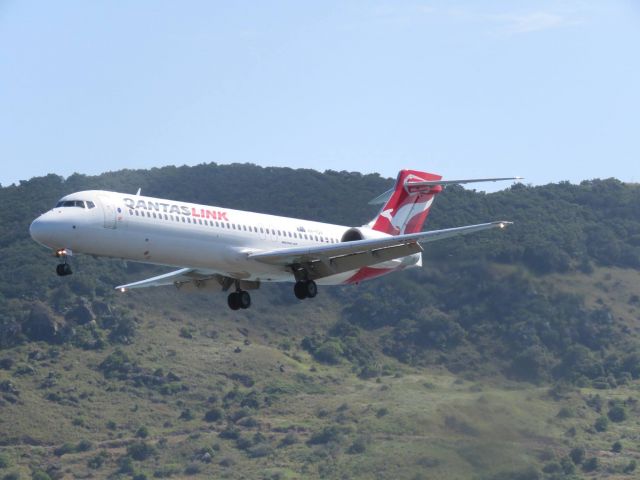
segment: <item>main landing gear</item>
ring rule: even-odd
[[[67,262],[67,256],[71,255],[71,251],[66,249],[61,249],[56,251],[56,257],[61,258],[63,262],[56,266],[56,272],[58,276],[65,276],[73,274],[71,267]]]
[[[241,290],[237,290],[237,291],[230,293],[228,297],[228,306],[233,310],[246,309],[250,307],[251,303],[251,299],[250,295],[247,291]]]
[[[301,300],[308,298],[314,298],[317,294],[317,287],[316,283],[312,280],[308,280],[304,281],[297,281],[294,286],[294,292],[296,297]]]

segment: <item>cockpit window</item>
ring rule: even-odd
[[[87,201],[86,204],[88,209],[96,208],[95,207],[95,206],[94,202],[90,201]]]
[[[85,202],[81,200],[68,200],[66,201],[61,201],[57,203],[56,208],[67,207],[74,207],[85,208]],[[89,207],[92,208],[94,207]]]

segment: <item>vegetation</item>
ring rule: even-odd
[[[352,287],[322,289],[315,301],[297,302],[289,285],[266,285],[255,293],[254,307],[245,312],[228,312],[224,295],[188,295],[170,288],[116,295],[112,285],[164,272],[156,267],[81,256],[73,257],[75,275],[61,279],[53,273],[55,258],[27,237],[29,221],[71,191],[96,188],[135,192],[139,186],[145,194],[350,225],[362,225],[377,213],[366,201],[388,188],[392,181],[375,175],[212,164],[61,178],[51,175],[0,189],[0,245],[3,268],[0,273],[0,422],[3,433],[0,478],[59,477],[162,478],[188,476],[207,478],[411,478],[554,479],[613,474],[633,477],[637,466],[629,432],[638,431],[640,372],[638,274],[640,267],[640,187],[610,179],[532,187],[517,185],[492,195],[451,186],[438,198],[426,226],[434,229],[504,218],[517,222],[507,230],[425,245],[424,266]],[[247,179],[251,179],[251,195],[246,195]]]

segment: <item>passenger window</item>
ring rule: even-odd
[[[168,215],[166,214],[164,214],[164,219],[167,220],[168,220]]]

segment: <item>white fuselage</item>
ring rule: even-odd
[[[264,282],[295,282],[292,270],[279,266],[271,265],[247,258],[250,253],[293,247],[315,246],[340,242],[343,235],[350,227],[270,215],[113,192],[93,190],[74,193],[63,198],[56,207],[35,219],[30,228],[32,238],[51,249],[67,249],[75,252],[175,267],[188,267],[219,274],[236,279]],[[419,264],[421,257],[417,254],[376,265],[382,273]],[[359,271],[351,271],[317,280],[321,284],[337,284],[349,282]],[[368,234],[375,236],[388,236],[384,233],[369,230]],[[83,203],[84,207],[65,205],[75,201]],[[359,275],[360,279],[379,275]]]

